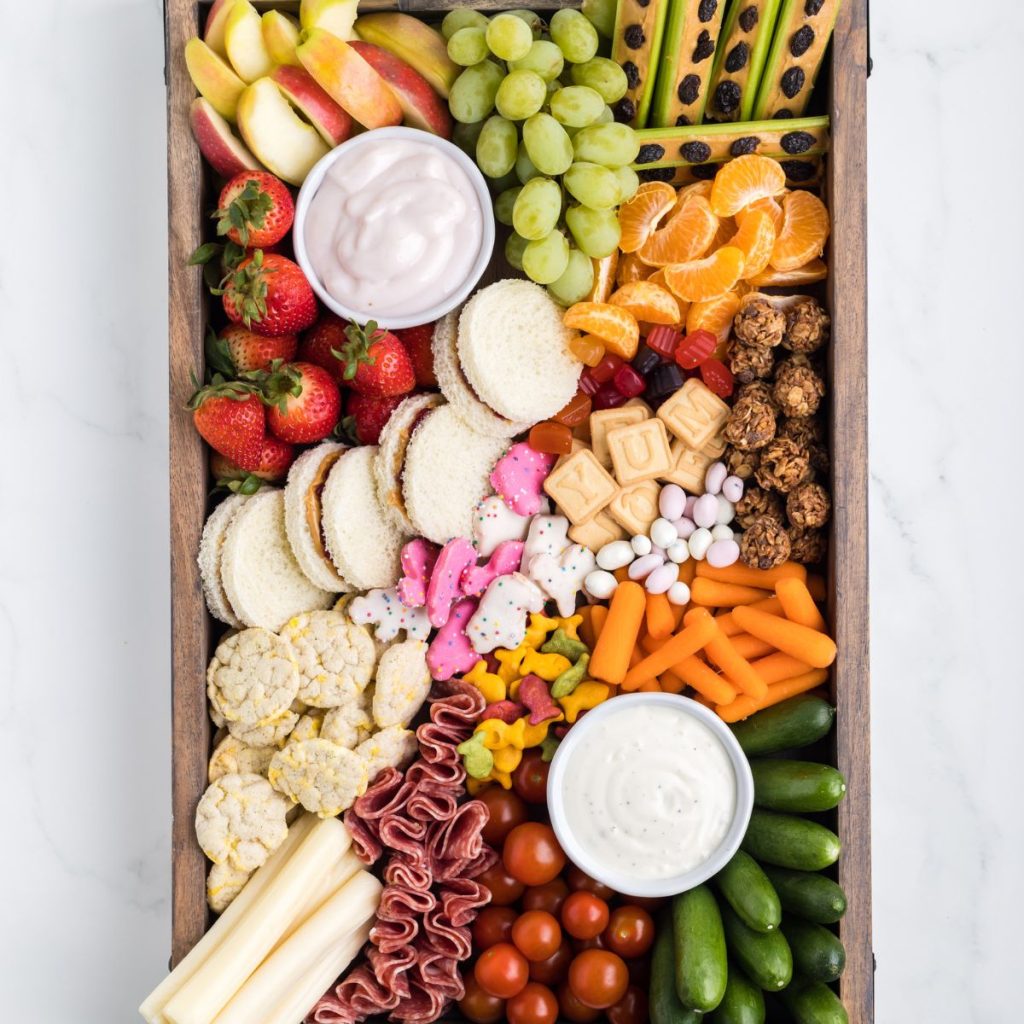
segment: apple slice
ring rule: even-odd
[[[312,166],[330,150],[313,127],[298,116],[273,80],[269,78],[260,78],[245,89],[238,103],[238,125],[244,140],[256,156],[270,171],[290,184],[301,185]]]
[[[262,15],[262,32],[265,46],[273,62],[278,65],[299,65],[295,50],[299,37],[299,25],[295,19],[277,10],[269,10]]]
[[[263,168],[258,160],[234,134],[228,122],[220,115],[209,101],[202,97],[197,97],[190,106],[190,125],[202,155],[220,176],[228,178],[247,170],[258,170]]]
[[[356,38],[353,26],[357,13],[357,0],[301,0],[299,15],[301,27],[305,29],[322,28],[345,41]]]
[[[360,38],[383,48],[404,61],[421,74],[440,95],[447,99],[452,85],[462,69],[448,57],[446,41],[440,33],[415,17],[396,12],[364,15],[355,21],[355,30]]]
[[[349,45],[381,76],[394,93],[403,111],[405,122],[412,126],[448,139],[452,132],[452,120],[447,104],[439,98],[424,77],[406,63],[388,51],[374,44],[354,39]]]
[[[304,30],[297,52],[300,62],[321,87],[360,124],[369,129],[401,124],[403,114],[402,109],[395,95],[380,76],[348,43],[321,28]]]
[[[184,54],[187,69],[196,88],[210,103],[219,114],[231,121],[235,119],[238,100],[247,85],[235,73],[233,69],[204,41],[196,37],[185,43]]]
[[[275,68],[270,76],[288,100],[317,130],[328,145],[333,148],[348,138],[352,134],[353,122],[349,114],[324,91],[304,68],[282,65]]]
[[[264,42],[262,28],[262,20],[258,12],[248,0],[235,0],[226,18],[224,39],[229,60],[240,77],[249,83],[268,74],[272,70],[273,62]]]
[[[227,16],[236,0],[214,0],[208,12],[204,28],[203,39],[215,52],[226,58],[227,54],[224,42],[224,27]]]

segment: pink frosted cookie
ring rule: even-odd
[[[438,555],[437,547],[423,538],[417,538],[405,544],[401,553],[401,566],[403,574],[397,586],[397,593],[402,603],[411,608],[422,607],[426,602],[428,583]]]
[[[462,577],[461,585],[463,593],[468,596],[481,596],[492,581],[499,576],[513,573],[520,569],[524,547],[523,541],[510,541],[501,542],[494,551],[486,565],[480,566],[474,565],[467,568]]]
[[[495,465],[490,476],[491,485],[513,511],[521,515],[533,515],[541,510],[543,498],[543,483],[553,466],[556,459],[555,455],[536,451],[523,441],[512,446]]]
[[[375,636],[382,641],[395,640],[400,630],[405,630],[407,639],[425,640],[430,633],[430,624],[423,608],[409,608],[400,600],[396,588],[370,590],[364,595],[355,597],[346,608],[352,623],[374,627]]]
[[[432,676],[435,680],[443,681],[467,672],[480,660],[480,656],[473,648],[466,635],[466,627],[478,607],[477,599],[465,598],[454,605],[446,623],[438,632],[429,647],[427,655],[427,664]]]
[[[477,553],[471,542],[464,538],[456,538],[447,542],[438,556],[432,572],[426,595],[427,614],[432,625],[439,628],[447,622],[452,604],[462,595],[460,586],[463,574],[467,569],[476,565]]]
[[[545,601],[544,595],[535,583],[523,574],[517,572],[510,575],[497,577],[488,587],[466,629],[466,634],[477,654],[484,654],[500,647],[511,650],[517,648],[525,638],[527,615],[532,612],[539,612],[543,609]]]

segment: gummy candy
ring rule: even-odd
[[[573,355],[589,367],[594,367],[600,363],[605,353],[605,345],[593,335],[586,334],[574,338],[570,341],[568,346]]]
[[[579,389],[585,396],[593,396],[599,389],[601,385],[593,376],[589,370],[584,370],[580,377],[578,384]]]
[[[642,393],[646,385],[644,378],[632,365],[624,364],[616,373],[613,380],[616,389],[628,398],[636,397]]]
[[[617,371],[623,364],[623,360],[617,355],[613,353],[606,353],[600,362],[589,371],[594,380],[600,384],[604,384],[609,382]]]
[[[688,334],[680,343],[675,352],[674,358],[677,364],[684,369],[695,369],[712,355],[717,345],[717,338],[709,331],[699,329]]]
[[[681,339],[680,333],[671,327],[659,325],[652,328],[646,339],[646,347],[658,354],[660,358],[666,361],[672,361]]]
[[[572,433],[570,427],[562,423],[551,421],[546,421],[537,424],[530,430],[528,440],[529,446],[539,452],[556,455],[569,454],[572,450]]]
[[[587,420],[591,412],[592,404],[590,397],[580,390],[553,418],[555,421],[570,428],[578,426]]]
[[[652,404],[659,404],[681,387],[684,381],[684,375],[679,366],[673,363],[658,366],[648,377],[647,397]]]
[[[599,390],[593,395],[593,408],[596,410],[615,408],[622,405],[628,400],[627,396],[621,393],[612,383],[608,383],[601,386]]]
[[[734,381],[732,373],[721,361],[715,358],[709,358],[700,363],[700,377],[709,389],[721,398],[726,398],[733,394],[734,386]]]
[[[652,349],[646,344],[642,344],[638,350],[637,354],[631,362],[632,367],[641,375],[645,375],[649,373],[662,362],[661,357],[658,352]]]

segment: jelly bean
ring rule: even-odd
[[[688,546],[691,556],[698,561],[704,559],[707,551],[713,543],[713,539],[709,530],[703,527],[697,529],[691,536],[688,541]]]
[[[630,542],[632,549],[636,556],[645,556],[650,554],[652,549],[652,542],[648,536],[638,534],[633,537]]]
[[[649,535],[652,542],[659,547],[665,549],[677,541],[678,537],[675,526],[669,519],[660,517],[652,523],[649,531]]]
[[[738,543],[731,539],[717,540],[708,547],[706,557],[708,564],[716,568],[722,568],[732,565],[738,560],[740,551]]]
[[[568,425],[552,421],[546,421],[537,424],[531,428],[528,438],[528,445],[538,452],[557,455],[569,454],[572,450],[572,431]]]
[[[643,580],[653,571],[664,563],[662,557],[651,554],[636,559],[629,567],[628,575],[631,580]]]
[[[661,358],[657,352],[653,350],[646,344],[641,344],[636,355],[631,362],[632,366],[640,375],[645,376],[655,369],[661,362]]]
[[[605,600],[611,597],[618,585],[616,578],[609,572],[598,569],[588,574],[584,580],[584,588],[589,595],[598,600]]]
[[[671,585],[667,593],[668,600],[673,604],[677,606],[685,606],[690,600],[690,588],[684,581],[679,581]]]
[[[675,484],[667,484],[661,490],[659,496],[659,512],[663,518],[673,521],[681,517],[684,511],[686,498],[685,491],[679,486]]]
[[[579,390],[575,396],[552,418],[557,422],[573,428],[582,424],[588,419],[592,406],[592,402],[589,396]]]
[[[724,463],[720,462],[714,462],[708,468],[705,475],[705,492],[716,495],[720,494],[724,482],[729,473]]]
[[[612,383],[608,383],[601,386],[593,396],[593,408],[596,410],[615,408],[622,405],[628,400],[627,396],[619,391]]]
[[[580,377],[578,384],[579,390],[588,396],[593,396],[600,389],[601,385],[593,376],[589,370],[584,370]]]
[[[662,594],[667,592],[674,583],[678,580],[679,570],[678,564],[670,562],[658,567],[649,574],[644,582],[645,589],[652,594]]]
[[[717,339],[715,335],[708,331],[700,329],[688,334],[679,344],[674,354],[674,358],[677,364],[684,369],[691,370],[698,367],[713,354],[717,345]]]
[[[726,398],[732,395],[734,388],[734,381],[732,373],[720,360],[714,358],[704,359],[700,366],[700,377],[709,389],[721,398]]]
[[[705,494],[698,498],[694,504],[692,517],[697,526],[708,528],[716,524],[719,509],[718,498],[712,494]]]
[[[689,518],[693,519],[693,510],[697,500],[697,496],[692,495],[688,495],[685,503],[683,515]]]
[[[613,353],[606,352],[600,361],[590,371],[595,380],[600,384],[604,384],[611,381],[617,371],[623,364],[623,360],[618,356]]]
[[[668,558],[673,562],[678,563],[682,563],[688,560],[690,556],[688,545],[684,541],[680,540],[669,546],[666,552]]]
[[[606,544],[597,552],[596,559],[598,565],[601,569],[611,571],[628,565],[634,558],[636,554],[629,541],[619,540]]]
[[[625,364],[616,371],[613,380],[616,389],[628,398],[638,397],[644,391],[646,384],[643,376],[629,364]]]
[[[722,484],[722,493],[725,498],[735,504],[743,497],[744,489],[744,484],[742,479],[733,475],[729,475]]]
[[[715,541],[724,540],[732,540],[734,536],[734,532],[729,525],[719,523],[710,529],[712,536]]]
[[[696,529],[696,525],[690,517],[683,516],[673,522],[677,532],[678,537],[682,540],[687,540],[693,533]]]
[[[681,339],[680,333],[671,327],[659,325],[653,328],[648,335],[646,341],[647,347],[657,353],[662,360],[668,361],[672,360],[674,356]]]
[[[725,524],[731,523],[735,516],[735,509],[733,503],[720,494],[715,496],[717,501],[718,507],[716,514],[716,523]]]

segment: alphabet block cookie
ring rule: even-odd
[[[674,441],[671,447],[673,458],[673,468],[661,477],[664,481],[677,484],[692,494],[699,494],[703,492],[705,475],[708,467],[715,459],[705,451],[696,451],[689,449],[682,441]]]
[[[650,409],[642,401],[639,405],[627,404],[617,408],[594,411],[590,416],[591,444],[595,456],[602,466],[610,469],[612,465],[611,457],[606,440],[608,432],[617,428],[641,422],[650,417]]]
[[[610,454],[615,476],[621,486],[626,487],[644,480],[657,478],[670,471],[673,465],[668,438],[664,423],[659,419],[648,419],[638,423],[613,429],[607,432],[606,441]]]
[[[620,491],[610,503],[607,510],[609,515],[632,535],[647,533],[651,525],[659,515],[658,501],[660,490],[658,483],[652,480],[647,480]]]
[[[596,552],[603,546],[616,540],[622,539],[627,536],[626,531],[604,511],[595,514],[593,518],[585,522],[571,527],[568,532],[568,537],[576,543],[581,544]]]
[[[598,461],[593,452],[584,450],[570,456],[568,460],[550,474],[544,482],[544,489],[574,524],[584,522],[609,503],[618,491],[617,483]]]
[[[671,432],[692,450],[701,451],[724,425],[729,415],[729,406],[697,378],[689,378],[682,387],[659,407],[657,414]]]
[[[724,424],[716,433],[713,437],[702,449],[703,453],[707,455],[713,460],[717,460],[724,454],[726,447],[726,442],[724,434]]]

